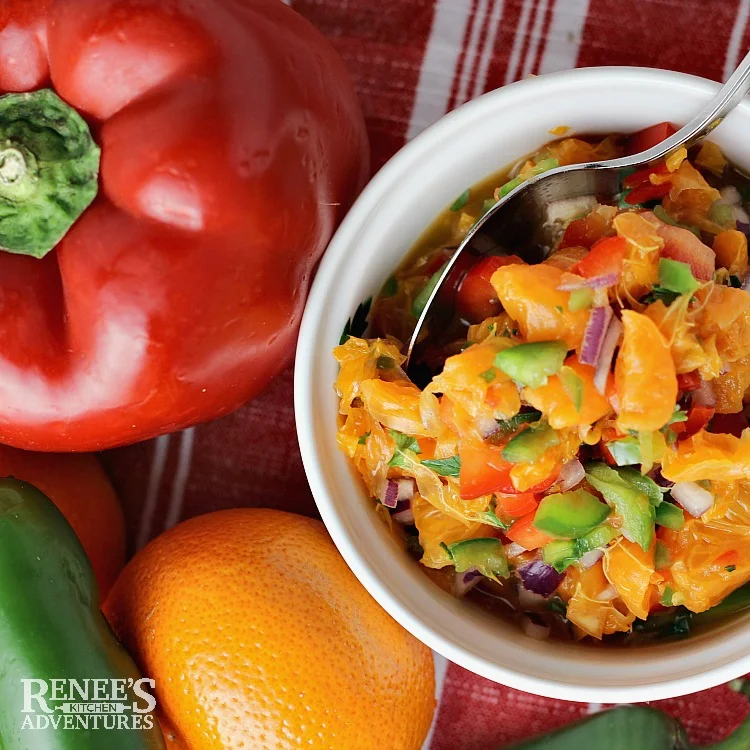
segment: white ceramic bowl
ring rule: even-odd
[[[371,503],[335,441],[337,401],[332,387],[338,370],[331,352],[359,302],[376,293],[424,229],[464,189],[550,140],[549,129],[558,125],[569,125],[574,133],[630,132],[663,120],[684,124],[718,88],[715,83],[683,74],[640,68],[591,68],[533,78],[493,91],[449,114],[402,149],[370,182],[333,238],[314,281],[302,323],[296,359],[295,404],[298,434],[307,476],[323,520],[345,560],[368,591],[401,625],[436,651],[467,669],[514,688],[560,699],[601,702],[635,702],[676,696],[711,687],[750,672],[750,630],[747,616],[685,641],[628,649],[586,647],[579,644],[531,640],[514,627],[442,592],[394,542],[373,512]],[[721,126],[713,136],[729,159],[750,170],[750,104],[745,102]]]

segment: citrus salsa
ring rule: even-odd
[[[529,636],[586,639],[628,644],[685,634],[750,604],[750,435],[744,400],[750,397],[750,306],[746,201],[750,196],[750,183],[711,142],[675,152],[654,167],[622,174],[621,192],[612,205],[591,196],[548,206],[548,219],[559,230],[542,263],[526,264],[524,248],[508,248],[505,255],[478,258],[451,289],[455,318],[450,339],[434,349],[426,382],[412,382],[403,370],[405,345],[446,261],[481,215],[523,180],[555,166],[616,157],[646,149],[674,131],[666,122],[630,136],[568,137],[549,143],[512,169],[467,190],[441,215],[386,284],[369,311],[360,309],[333,353],[340,367],[335,387],[340,400],[337,442],[358,472],[380,515],[438,585],[518,622]]]

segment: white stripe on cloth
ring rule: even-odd
[[[150,539],[152,521],[157,505],[169,449],[170,435],[163,435],[155,439],[151,467],[147,486],[146,499],[142,511],[140,523],[136,539],[136,550],[140,550]]]
[[[556,0],[553,14],[538,72],[542,74],[575,68],[582,37],[584,24],[587,16],[589,5],[589,0]]]
[[[195,428],[189,428],[181,432],[181,439],[177,466],[173,482],[171,495],[164,526],[165,531],[171,528],[180,520],[183,504],[185,490],[191,467],[194,438]]]
[[[429,750],[434,734],[436,726],[444,684],[449,662],[442,656],[433,651],[434,666],[435,670],[435,691],[437,704],[431,727],[421,749],[423,750]]]
[[[468,21],[471,13],[472,0],[438,0],[435,7],[433,21],[423,60],[407,135],[407,139],[411,139],[442,116],[447,110]]]
[[[467,101],[468,97],[468,92],[471,76],[478,51],[481,32],[488,9],[488,0],[478,0],[476,10],[473,16],[469,39],[464,53],[463,66],[460,77],[455,101],[455,105],[459,106]]]
[[[489,67],[493,57],[496,38],[502,21],[504,6],[504,0],[494,0],[489,20],[487,37],[482,51],[472,94],[473,99],[484,93],[488,75]]]
[[[517,80],[521,62],[521,55],[523,48],[530,16],[535,2],[535,0],[523,0],[522,8],[515,35],[506,73],[505,84],[509,84]]]
[[[740,0],[739,5],[727,48],[723,72],[723,80],[726,81],[731,75],[737,66],[739,59],[740,48],[745,29],[750,11],[750,0]]]
[[[534,65],[542,36],[545,17],[547,13],[548,0],[539,0],[530,39],[522,69],[521,78],[525,78],[534,72]]]

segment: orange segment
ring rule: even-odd
[[[654,544],[648,551],[644,551],[640,546],[623,538],[619,540],[606,551],[603,563],[603,570],[608,580],[614,585],[623,601],[630,611],[640,619],[644,619],[648,617],[652,593],[652,585],[651,580],[654,573]]]
[[[748,244],[746,234],[734,229],[728,229],[717,234],[714,240],[713,249],[716,254],[716,260],[717,266],[727,269],[730,273],[744,278],[748,268]]]
[[[522,394],[524,400],[543,413],[550,425],[556,430],[581,425],[590,425],[611,412],[610,402],[595,388],[593,381],[595,368],[580,363],[574,354],[567,359],[565,363],[580,379],[582,387],[582,395],[580,411],[576,408],[569,392],[564,387],[559,376],[549,377],[547,385],[535,389],[525,388]]]
[[[678,390],[676,372],[668,344],[653,321],[644,315],[625,309],[622,313],[624,337],[617,359],[615,371],[615,384],[619,405],[618,426],[620,430],[654,431],[663,427],[673,414]]]
[[[567,309],[571,293],[558,290],[564,273],[561,269],[550,265],[541,264],[536,266],[511,265],[498,269],[492,277],[491,281],[505,310],[518,324],[524,338],[530,342],[564,340],[570,348],[576,348],[582,340],[588,318],[588,311],[584,309],[572,313]]]
[[[710,480],[720,482],[736,480],[750,480],[750,430],[745,430],[740,438],[727,434],[714,434],[701,430],[693,436],[677,444],[676,449],[667,451],[663,456],[662,469],[663,476],[673,482]]]

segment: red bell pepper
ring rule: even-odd
[[[678,390],[685,392],[690,392],[698,390],[702,386],[703,381],[698,370],[694,370],[687,373],[682,373],[677,375]]]
[[[500,267],[511,264],[524,264],[523,260],[516,255],[509,256],[490,256],[479,261],[467,273],[458,290],[458,306],[460,314],[470,322],[477,323],[489,317],[500,314],[502,307],[490,280],[495,271]]]
[[[677,129],[670,123],[666,122],[662,122],[646,128],[633,134],[628,137],[628,154],[633,155],[647,150],[656,145],[675,133]]]
[[[363,117],[341,60],[312,26],[278,0],[137,0],[4,0],[0,5],[0,92],[45,92],[0,99],[0,246],[14,251],[0,254],[0,441],[24,448],[83,451],[133,442],[225,414],[252,397],[291,361],[298,325],[313,270],[333,230],[368,175],[368,152]]]
[[[461,466],[459,480],[461,498],[470,499],[493,493],[501,493],[507,495],[520,494],[532,496],[543,492],[555,482],[559,474],[559,468],[544,481],[520,493],[512,484],[510,472],[514,464],[508,462],[502,457],[503,447],[484,443],[470,443],[459,446],[459,454]]]
[[[586,256],[571,267],[570,272],[588,278],[605,275],[614,274],[618,276],[622,273],[624,260],[628,247],[628,242],[624,237],[614,236],[601,239],[594,243],[590,251]]]
[[[507,538],[528,550],[537,549],[554,540],[553,538],[533,526],[533,522],[536,512],[535,510],[516,520],[505,534]]]

